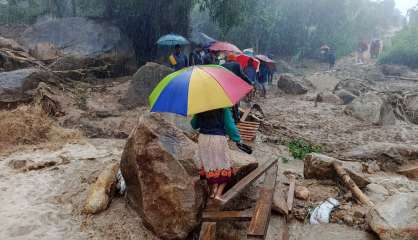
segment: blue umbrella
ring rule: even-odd
[[[157,42],[158,45],[165,46],[183,45],[188,45],[189,43],[189,41],[185,38],[182,36],[174,34],[169,34],[161,37]]]

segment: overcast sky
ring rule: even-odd
[[[395,0],[397,7],[403,14],[406,14],[408,9],[409,9],[417,4],[418,0]]]

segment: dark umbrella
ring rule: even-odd
[[[162,46],[166,46],[183,45],[188,45],[189,43],[189,41],[187,39],[180,35],[174,34],[169,34],[161,37],[157,42],[158,45]]]

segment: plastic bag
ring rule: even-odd
[[[324,202],[319,205],[321,206],[316,207],[312,213],[310,219],[310,224],[314,224],[329,223],[330,218],[330,214],[331,212],[334,208],[339,206],[339,202],[335,199],[333,198],[329,198]]]
[[[124,195],[124,194],[126,190],[126,184],[120,169],[119,170],[117,174],[117,183],[116,187],[120,195]]]

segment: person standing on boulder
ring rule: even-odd
[[[198,129],[200,134],[198,140],[200,161],[201,165],[200,170],[200,176],[205,179],[206,179],[211,189],[210,198],[219,198],[222,194],[226,185],[231,179],[233,175],[233,171],[229,147],[226,136],[227,134],[235,143],[240,143],[241,139],[239,132],[235,124],[232,115],[232,111],[228,108],[223,109],[218,109],[196,114],[192,119],[191,124],[194,129]]]
[[[183,53],[180,45],[176,45],[175,48],[175,52],[169,56],[169,61],[172,68],[176,71],[183,69],[183,68],[188,67],[188,60],[187,56]]]

